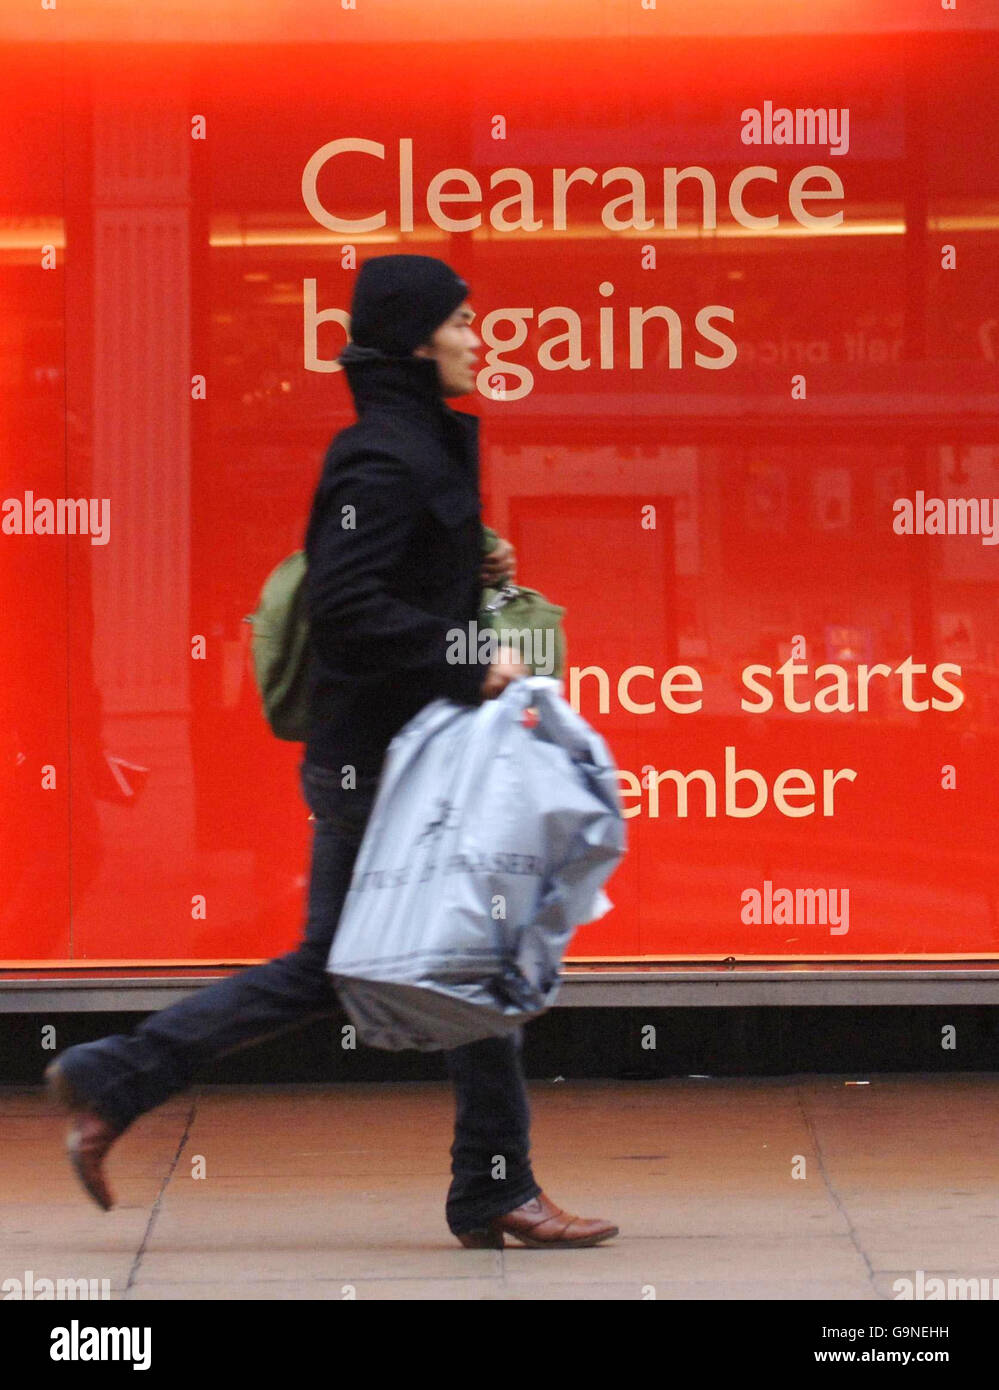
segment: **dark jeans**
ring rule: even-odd
[[[116,1035],[66,1050],[59,1059],[73,1087],[108,1120],[122,1128],[188,1085],[199,1067],[217,1057],[320,1018],[344,1014],[324,968],[379,777],[359,777],[356,789],[342,789],[339,773],[305,762],[300,767],[304,796],[315,817],[307,920],[304,936],[296,950],[262,965],[244,969],[147,1018],[131,1035]],[[478,1041],[444,1053],[456,1098],[455,1136],[451,1151],[453,1176],[446,1203],[446,1219],[453,1233],[469,1230],[539,1194],[529,1163],[529,1112],[520,1056],[522,1034],[511,1036]]]

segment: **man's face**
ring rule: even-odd
[[[429,341],[414,351],[414,356],[423,357],[436,361],[441,384],[442,395],[446,397],[466,394],[474,390],[476,381],[477,349],[481,347],[481,342],[471,326],[476,315],[466,300],[435,332]]]

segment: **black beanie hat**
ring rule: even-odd
[[[395,254],[370,259],[362,264],[354,288],[350,310],[352,342],[361,348],[374,349],[388,356],[410,356],[415,348],[426,342],[468,296],[469,285],[443,260],[416,254]]]

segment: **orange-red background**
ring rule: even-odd
[[[0,688],[0,957],[9,961],[232,961],[267,957],[293,945],[302,920],[309,828],[296,781],[300,750],[268,735],[252,686],[243,619],[270,567],[299,544],[324,448],[353,415],[343,376],[304,370],[302,280],[316,279],[319,308],[348,306],[354,272],[340,268],[345,243],[365,256],[409,250],[445,257],[469,280],[480,322],[494,307],[570,305],[583,319],[588,371],[539,370],[537,325],[513,358],[532,366],[536,385],[523,401],[455,400],[482,417],[485,519],[517,545],[520,578],[566,606],[570,664],[608,670],[689,663],[703,673],[706,705],[695,715],[600,713],[584,681],[581,711],[608,740],[622,768],[722,769],[725,745],[758,771],[855,767],[832,818],[705,819],[699,792],[682,820],[664,783],[659,819],[629,818],[630,855],[609,886],[614,912],[578,932],[571,954],[588,957],[997,954],[998,551],[973,537],[895,537],[890,502],[903,495],[999,497],[996,394],[999,186],[994,35],[677,36],[641,24],[532,40],[523,30],[463,39],[455,22],[419,42],[363,15],[364,33],[300,42],[175,43],[167,20],[158,43],[8,41],[0,50],[3,89],[0,368],[3,407],[0,497],[111,497],[111,538],[0,536],[4,668]],[[662,167],[704,165],[719,184],[720,233],[700,232],[696,199],[684,195],[681,232],[612,233],[600,224],[601,204],[624,187],[573,189],[568,232],[445,234],[430,224],[418,195],[439,170],[526,167],[535,178],[538,216],[550,222],[551,167],[639,167],[660,221]],[[959,712],[911,714],[886,695],[866,714],[743,714],[738,673],[750,661],[779,665],[794,634],[805,636],[810,662],[960,662],[967,701]],[[740,111],[768,99],[790,106],[851,108],[850,152],[742,145]],[[850,929],[742,925],[740,894],[768,879],[778,886],[850,889]],[[386,143],[386,165],[352,156],[324,174],[319,190],[345,216],[389,212],[385,234],[353,239],[323,231],[302,204],[301,171],[316,148],[347,135]],[[834,167],[846,186],[841,234],[794,234],[785,195],[792,174],[812,162]],[[684,368],[668,368],[662,323],[648,325],[644,370],[627,367],[627,306],[671,305],[684,320]],[[734,172],[757,162],[778,168],[778,186],[754,185],[749,210],[782,213],[779,231],[736,235],[723,198]],[[739,361],[723,372],[693,366],[695,312],[711,303],[731,306]],[[418,226],[400,237],[393,198],[399,137],[414,139]],[[597,314],[615,306],[617,366],[598,368]],[[319,355],[333,358],[343,338],[333,324],[320,330]],[[793,373],[806,373],[807,400],[791,400]],[[57,245],[58,269],[41,269],[42,245]],[[205,375],[207,399],[191,400],[191,376]],[[658,506],[656,531],[639,524],[646,503]],[[206,637],[207,660],[191,660],[192,636]],[[943,244],[956,246],[957,269],[941,269]],[[194,115],[206,117],[207,139],[189,138]],[[506,117],[507,139],[490,138],[494,115]],[[943,765],[956,767],[956,789],[941,788]]]

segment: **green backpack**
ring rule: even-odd
[[[304,743],[309,733],[309,625],[305,601],[306,554],[298,549],[279,563],[268,576],[260,593],[257,609],[242,620],[252,624],[251,649],[255,680],[268,724],[278,739]],[[552,651],[554,670],[546,673],[561,678],[565,670],[566,644],[561,622],[565,609],[551,603],[539,591],[506,583],[501,589],[483,588],[479,616],[480,626],[526,634],[546,629],[542,651]],[[498,533],[483,525],[483,556],[499,543]],[[540,663],[537,658],[530,663],[536,674]]]
[[[281,739],[296,742],[305,741],[307,734],[308,708],[309,625],[305,602],[306,553],[302,548],[287,556],[269,574],[262,588],[256,610],[243,620],[252,624],[251,649],[255,679],[265,715],[273,733]]]

